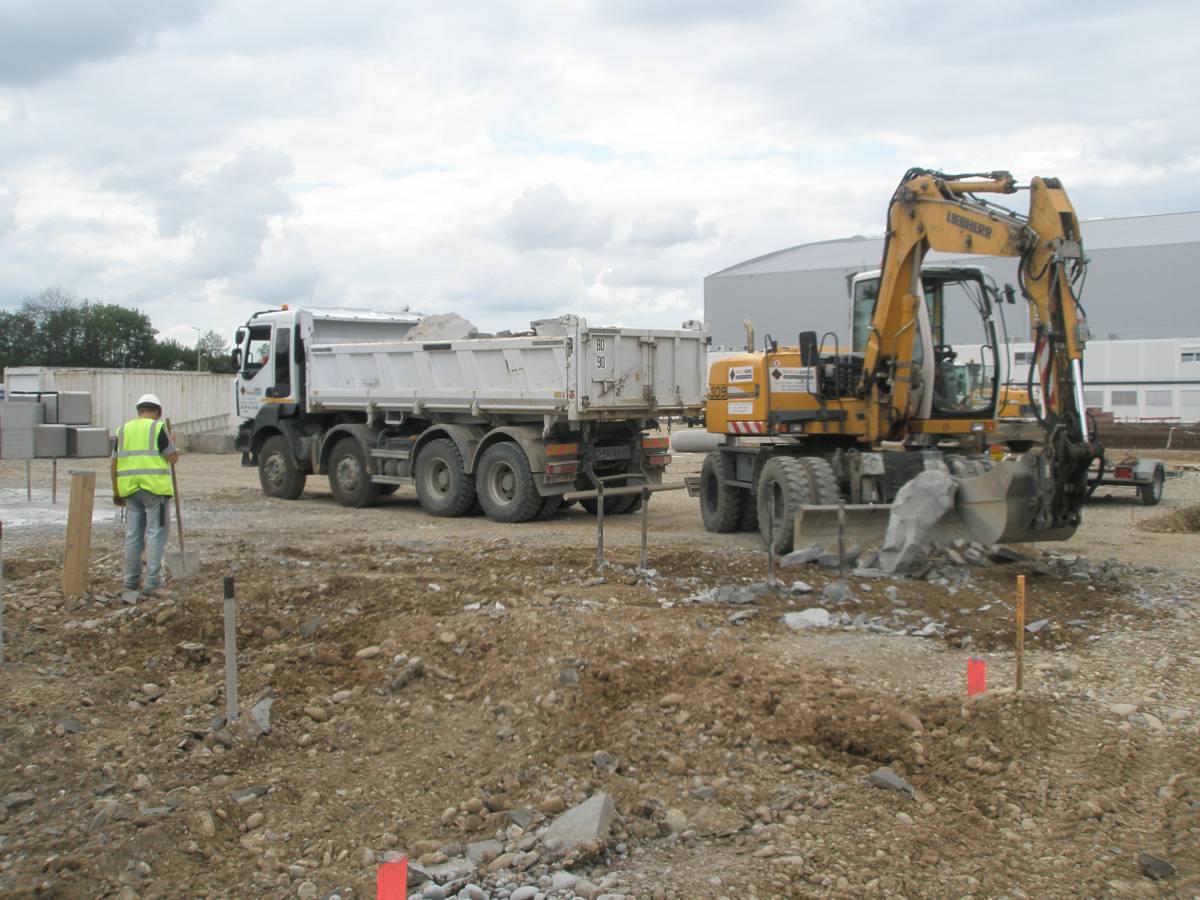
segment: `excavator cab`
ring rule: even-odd
[[[995,419],[1001,374],[998,369],[997,336],[994,321],[993,286],[988,284],[985,272],[978,267],[928,266],[921,271],[919,290],[925,301],[917,319],[917,331],[912,354],[915,384],[909,401],[913,420]],[[850,278],[852,352],[864,354],[881,284],[878,269]]]

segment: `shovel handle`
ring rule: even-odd
[[[179,502],[179,493],[178,489],[175,463],[170,463],[173,495],[172,502],[175,512],[181,554],[185,553],[184,536],[182,523],[181,508]],[[166,419],[166,427],[169,433],[172,431],[170,419]]]

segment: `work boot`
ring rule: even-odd
[[[164,600],[173,599],[173,593],[164,586],[160,586],[145,589],[142,593],[142,597],[147,599]]]

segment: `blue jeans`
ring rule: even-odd
[[[139,587],[143,547],[146,551],[147,565],[146,589],[162,587],[162,561],[167,539],[166,519],[169,499],[141,489],[126,498],[127,520],[125,555],[124,589],[135,590]]]

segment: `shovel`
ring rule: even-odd
[[[186,551],[175,464],[171,462],[171,473],[173,492],[173,504],[175,513],[179,543],[179,553],[168,553],[166,557],[166,564],[173,576],[181,578],[191,577],[199,574],[201,562],[199,554]],[[166,424],[170,431],[170,422]]]

